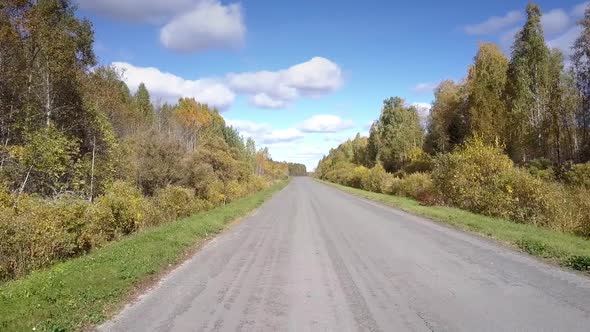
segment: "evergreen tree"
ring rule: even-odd
[[[146,87],[144,83],[141,83],[138,88],[137,92],[135,93],[134,98],[138,111],[145,120],[151,121],[154,117],[155,113],[154,112],[154,108],[151,102],[149,92]]]

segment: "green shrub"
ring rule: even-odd
[[[568,265],[574,269],[580,271],[590,271],[590,257],[588,256],[574,256],[569,259]]]
[[[8,208],[13,206],[14,201],[12,196],[9,192],[7,187],[4,185],[0,184],[0,208]]]
[[[426,193],[432,193],[435,191],[432,180],[430,174],[424,173],[413,173],[402,179],[400,189],[402,195],[416,199],[423,197]]]
[[[403,175],[415,173],[428,173],[432,171],[434,166],[432,158],[420,148],[415,148],[411,150],[408,157],[409,162],[400,172],[400,174],[403,173]]]
[[[398,179],[397,177],[390,173],[386,173],[381,184],[381,193],[388,194],[393,194],[393,188],[395,183]]]
[[[387,174],[385,170],[382,165],[379,163],[369,170],[368,173],[362,182],[362,189],[378,193],[382,193],[382,186],[385,181],[387,177]]]
[[[57,261],[84,253],[91,248],[91,240],[88,235],[84,218],[89,205],[86,200],[65,197],[61,199],[50,201],[31,197],[27,195],[21,195],[20,202],[18,210],[5,207],[1,208],[0,227],[0,279],[19,277],[34,269],[43,267]]]
[[[166,221],[171,221],[179,218],[189,216],[195,212],[193,204],[194,198],[194,192],[188,189],[176,186],[169,186],[165,188],[157,190],[154,199],[155,206],[160,212]]]
[[[573,228],[575,233],[583,236],[590,237],[590,189],[578,187],[579,188],[571,188],[568,193],[570,198],[572,202],[572,215],[571,219],[575,224]]]
[[[369,175],[369,169],[363,166],[358,166],[353,169],[353,170],[352,174],[348,180],[348,181],[347,185],[354,188],[363,188],[363,183],[366,182]]]
[[[526,236],[516,241],[516,244],[520,249],[529,254],[543,257],[546,256],[547,248],[545,244],[538,240]]]
[[[90,210],[87,217],[90,221],[93,235],[97,244],[106,241],[110,241],[119,237],[136,231],[141,225],[144,220],[151,224],[150,218],[153,217],[148,213],[153,210],[148,206],[150,204],[137,187],[125,182],[117,181],[106,189],[105,194],[97,199]]]
[[[568,184],[575,186],[583,187],[589,189],[590,189],[590,161],[589,163],[573,165],[571,169],[565,174],[565,179]]]
[[[566,195],[562,187],[555,183],[544,181],[524,170],[515,168],[502,174],[499,184],[504,191],[502,197],[509,197],[509,202],[490,201],[489,203],[507,210],[509,218],[514,221],[524,223],[530,223],[535,225],[548,226],[555,228],[560,228],[560,218],[564,217],[563,213],[567,202],[565,201]],[[497,193],[501,191],[494,188],[490,188],[489,192]]]
[[[439,155],[436,159],[432,177],[435,188],[444,195],[446,201],[452,205],[476,212],[482,211],[489,198],[484,194],[488,188],[492,187],[497,176],[513,168],[513,163],[503,152],[502,148],[497,146],[487,146],[479,139],[475,138],[470,140],[455,152]]]
[[[555,173],[552,166],[552,162],[550,160],[543,158],[539,158],[541,159],[536,159],[528,162],[525,167],[531,175],[537,177],[546,181],[554,181],[556,178]]]
[[[347,162],[337,162],[333,167],[333,168],[326,172],[323,177],[326,180],[344,185],[348,185],[351,181],[355,166],[354,164]]]

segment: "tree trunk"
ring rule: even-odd
[[[93,136],[93,146],[92,155],[91,172],[90,191],[89,201],[92,202],[93,200],[93,194],[94,180],[95,160],[96,139],[96,138],[97,137]]]

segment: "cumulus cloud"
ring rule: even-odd
[[[501,35],[500,40],[500,44],[503,48],[508,49],[512,46],[517,35],[520,31],[522,27],[515,27],[509,30],[508,30]]]
[[[266,94],[264,93],[260,93],[251,97],[250,100],[251,104],[255,106],[260,108],[273,109],[279,109],[287,107],[287,102],[283,100],[278,99],[274,99]]]
[[[238,92],[253,95],[251,102],[258,107],[267,108],[283,108],[296,98],[304,96],[311,97],[317,97],[334,91],[341,87],[344,81],[341,68],[333,62],[323,57],[315,57],[308,61],[295,65],[287,69],[276,71],[264,71],[229,74],[227,78],[230,87]]]
[[[184,53],[201,51],[216,48],[237,48],[243,44],[246,32],[242,10],[239,3],[224,5],[218,0],[77,0],[80,8],[101,15],[128,22],[149,23],[160,27],[160,42],[169,49]]]
[[[546,34],[554,34],[562,32],[569,26],[570,22],[570,18],[563,9],[554,9],[543,14],[541,21],[543,29]]]
[[[279,143],[292,142],[303,138],[303,133],[299,130],[295,128],[279,129],[273,129],[271,125],[267,124],[261,124],[246,120],[226,120],[227,123],[235,128],[244,136],[253,138],[257,143],[268,144],[274,144]]]
[[[571,55],[571,48],[578,35],[579,37],[580,29],[575,23],[584,15],[585,10],[590,3],[590,1],[586,1],[578,4],[570,8],[557,8],[544,12],[541,21],[545,35],[546,41],[549,47],[560,49],[566,56]],[[521,22],[514,22],[514,24],[504,27],[499,35],[500,44],[503,49],[508,52],[522,26]]]
[[[350,120],[345,120],[338,116],[334,115],[321,114],[319,115],[315,115],[310,118],[305,120],[299,127],[303,132],[316,133],[333,133],[354,127],[354,122]]]
[[[432,82],[426,82],[422,83],[419,83],[413,87],[415,88],[411,89],[417,94],[427,94],[432,93],[435,88],[437,87],[438,83]]]
[[[131,90],[136,90],[140,83],[145,83],[151,93],[153,98],[162,98],[163,100],[172,102],[181,97],[187,97],[194,98],[198,101],[218,108],[222,110],[227,109],[233,102],[235,98],[235,94],[224,84],[217,80],[211,79],[187,80],[170,73],[163,72],[156,68],[150,67],[137,67],[125,62],[116,62],[112,65],[122,71],[124,80]]]
[[[524,18],[522,12],[515,10],[507,13],[503,16],[493,16],[489,18],[483,22],[464,26],[463,29],[467,34],[472,35],[482,35],[491,34],[497,32],[514,24],[518,22]]]
[[[234,48],[243,44],[246,32],[246,28],[243,20],[241,7],[238,3],[225,6],[216,1],[203,1],[192,10],[177,16],[161,28],[160,35],[160,41],[167,48],[181,52],[186,52],[201,51],[210,48]]]
[[[563,34],[547,42],[548,46],[552,48],[557,48],[561,50],[564,54],[564,55],[568,56],[572,54],[572,47],[575,41],[580,35],[582,31],[582,28],[578,26],[574,26]]]
[[[328,59],[316,57],[307,62],[279,71],[264,71],[249,73],[234,73],[218,78],[204,78],[196,80],[188,80],[152,67],[138,67],[125,62],[116,62],[112,64],[124,72],[124,80],[133,91],[143,81],[154,96],[169,101],[174,101],[180,97],[191,97],[201,102],[217,107],[222,110],[227,109],[233,102],[237,94],[247,94],[250,98],[250,103],[258,108],[279,109],[287,107],[289,103],[298,98],[305,97],[317,97],[335,90],[341,86],[343,80],[340,67]]]
[[[579,18],[584,16],[586,8],[588,8],[588,6],[590,3],[590,1],[585,1],[573,7],[573,8],[571,11],[571,15],[575,17],[575,18]]]

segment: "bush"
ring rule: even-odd
[[[434,187],[430,174],[426,173],[414,173],[402,178],[395,178],[391,180],[391,185],[389,193],[401,196],[410,197],[428,205],[433,205],[441,202],[441,198]]]
[[[226,203],[242,197],[247,194],[246,188],[245,188],[236,180],[232,180],[227,183],[225,183],[224,192],[225,197],[226,199]]]
[[[12,207],[14,202],[12,196],[9,192],[7,187],[1,184],[0,185],[0,208],[7,208]]]
[[[175,220],[179,218],[188,216],[196,212],[193,202],[195,197],[193,191],[188,189],[176,186],[167,186],[169,187],[157,190],[153,200],[155,206],[162,215],[163,219],[167,221]]]
[[[432,160],[430,156],[424,152],[421,148],[416,148],[411,149],[408,157],[409,163],[399,172],[404,174],[421,173],[428,173],[432,171],[434,165]]]
[[[479,139],[473,138],[456,151],[438,156],[435,161],[435,166],[432,175],[434,187],[444,195],[446,201],[452,205],[476,212],[484,211],[484,207],[489,203],[485,201],[490,198],[484,194],[493,184],[499,175],[513,168],[513,163],[503,152],[502,148],[497,146],[487,146]]]
[[[367,176],[363,179],[362,184],[362,189],[378,193],[382,193],[382,186],[385,181],[387,177],[387,174],[385,170],[382,165],[379,163],[369,170]]]
[[[571,220],[575,221],[574,230],[575,233],[583,236],[590,237],[590,189],[584,188],[571,188],[569,192],[569,197],[571,198],[573,215]]]
[[[562,228],[558,225],[563,222],[565,209],[567,205],[566,199],[566,194],[561,186],[555,183],[544,181],[524,170],[515,168],[501,175],[499,183],[502,188],[490,188],[489,193],[499,193],[493,197],[488,197],[488,205],[496,206],[496,209],[503,210],[494,215],[505,216],[514,221],[524,223],[530,223],[535,225],[548,226],[555,228]],[[501,197],[500,201],[496,197]]]
[[[365,183],[366,182],[369,175],[369,169],[363,166],[357,166],[359,167],[355,167],[349,180],[348,181],[347,185],[351,187],[358,188],[358,189],[363,188],[363,183]]]
[[[97,199],[90,210],[87,216],[90,222],[95,244],[99,244],[106,241],[110,241],[124,235],[129,234],[137,230],[143,222],[150,224],[155,223],[152,219],[154,216],[149,213],[154,210],[150,206],[150,202],[144,197],[138,188],[128,183],[120,181],[117,181],[107,188],[105,194]]]
[[[390,173],[386,173],[385,178],[384,176],[383,181],[381,184],[381,193],[388,194],[393,194],[393,187],[395,182],[399,179],[392,174]]]
[[[91,239],[89,238],[84,217],[89,205],[87,201],[79,199],[66,197],[58,200],[49,201],[31,197],[27,195],[21,195],[18,210],[8,207],[0,207],[0,279],[19,277],[34,269],[46,266],[56,261],[83,253],[91,249]]]
[[[331,182],[332,182],[344,185],[348,185],[352,180],[352,176],[354,171],[355,165],[351,163],[347,162],[337,162],[333,167],[333,168],[328,171],[324,174],[322,178]]]
[[[565,179],[567,183],[573,186],[577,186],[587,188],[585,189],[590,189],[590,162],[583,164],[577,164],[572,166],[571,170],[565,173]]]
[[[554,181],[556,177],[552,166],[552,162],[550,160],[543,158],[539,158],[541,159],[536,159],[529,162],[525,166],[529,173],[534,176],[547,181]]]

